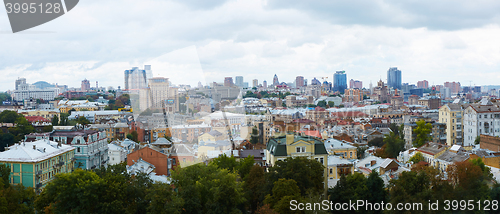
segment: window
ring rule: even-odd
[[[350,158],[354,157],[353,156],[353,152],[350,152]]]
[[[481,115],[479,115],[479,118],[481,118]]]
[[[330,174],[333,174],[333,170],[334,169],[330,168]]]
[[[302,153],[306,152],[306,147],[304,146],[297,146],[296,149],[297,154],[298,153]]]
[[[320,158],[320,163],[323,164],[324,164],[324,158]]]
[[[77,147],[77,152],[80,152],[80,147]]]

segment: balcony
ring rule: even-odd
[[[36,189],[38,189],[42,187],[44,185],[41,183],[37,183],[35,186]]]

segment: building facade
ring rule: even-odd
[[[333,91],[335,91],[344,92],[344,91],[347,87],[347,77],[345,71],[336,71],[336,72],[333,77],[334,79],[333,87],[334,87]]]
[[[463,122],[464,130],[463,129],[464,136],[464,146],[472,146],[477,137],[482,134],[485,135],[496,136],[500,136],[500,110],[499,106],[492,104],[488,99],[484,98],[477,104],[472,104],[465,108],[464,112]]]
[[[461,104],[446,104],[439,109],[439,123],[446,123],[446,144],[450,146],[455,145],[463,145],[463,137],[462,112],[463,112]]]
[[[42,139],[32,142],[24,142],[10,146],[6,151],[0,153],[0,163],[9,166],[11,170],[10,172],[9,181],[10,184],[22,184],[26,187],[33,187],[38,194],[51,180],[53,180],[55,175],[59,173],[68,173],[73,171],[74,166],[75,148],[58,142],[50,141],[46,139]]]
[[[402,83],[402,75],[401,70],[398,70],[397,67],[391,67],[387,72],[387,83],[389,88],[400,89],[401,89]]]

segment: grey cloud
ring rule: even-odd
[[[446,0],[440,1],[427,0],[411,1],[389,0],[385,1],[381,0],[373,0],[329,1],[330,0],[312,1],[288,0],[269,1],[268,9],[294,9],[306,12],[312,16],[328,20],[330,23],[342,25],[362,25],[416,28],[424,27],[437,30],[452,30],[468,28],[475,28],[494,23],[499,24],[500,6],[500,2],[491,0],[469,1]]]

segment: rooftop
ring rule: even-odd
[[[0,161],[9,162],[38,162],[76,149],[71,146],[63,144],[59,146],[57,142],[51,141],[45,139],[43,140],[39,140],[32,142],[25,142],[20,144],[16,144],[11,146],[5,151],[0,153]]]

